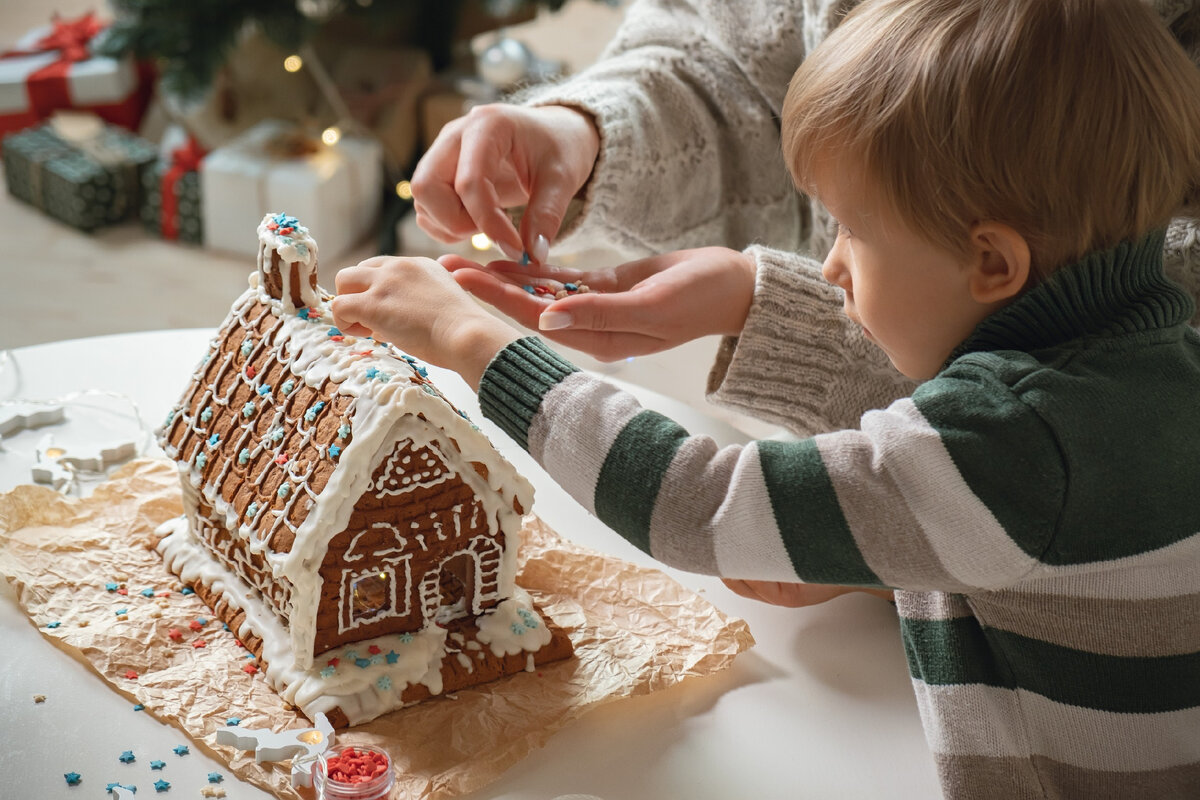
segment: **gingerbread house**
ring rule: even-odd
[[[160,446],[179,466],[186,514],[163,528],[158,548],[168,563],[260,659],[274,688],[311,718],[322,711],[338,726],[357,724],[400,706],[570,655],[569,640],[543,618],[515,581],[521,517],[532,505],[532,488],[467,418],[436,388],[419,362],[386,343],[343,335],[332,323],[327,294],[316,283],[317,244],[295,218],[269,213],[259,226],[258,266],[159,433]]]

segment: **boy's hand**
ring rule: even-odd
[[[757,266],[751,256],[719,246],[668,253],[627,263],[610,270],[580,271],[546,265],[521,266],[511,261],[496,261],[485,267],[458,256],[444,256],[440,260],[462,287],[527,327],[540,330],[544,336],[605,361],[662,351],[699,337],[712,334],[737,335],[742,329],[753,298]],[[521,287],[547,281],[586,284],[592,291],[554,300],[552,295],[531,295]]]
[[[833,585],[733,579],[722,579],[723,583],[734,593],[747,598],[774,605],[794,608],[819,604],[845,594],[860,591],[891,601],[894,595],[890,590],[837,585]]]
[[[509,343],[520,337],[520,333],[482,308],[462,290],[437,262],[422,258],[376,257],[338,272],[334,281],[338,294],[330,303],[336,326],[346,334],[371,337],[394,344],[414,357],[458,372],[473,389],[477,389],[482,374],[496,353]]]

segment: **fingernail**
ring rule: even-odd
[[[499,246],[504,255],[510,260],[515,261],[519,261],[522,257],[523,254],[505,243],[499,243]]]
[[[542,265],[548,259],[549,249],[549,240],[543,235],[539,234],[534,243],[531,255],[534,261]]]
[[[573,315],[567,312],[561,311],[547,311],[539,316],[538,325],[540,330],[551,331],[564,329],[570,327],[574,322]]]

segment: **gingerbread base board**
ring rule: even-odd
[[[446,651],[440,667],[442,685],[440,696],[485,684],[501,678],[572,657],[573,648],[568,635],[534,605],[551,635],[550,642],[535,651],[497,656],[490,647],[477,641],[478,630],[473,620],[461,619],[447,624]],[[245,613],[231,606],[221,594],[202,582],[197,582],[191,586],[195,593],[231,631],[244,631]],[[259,637],[243,632],[238,640],[255,656],[257,667],[270,675],[271,666],[264,656],[263,642]],[[412,683],[400,693],[403,706],[413,705],[435,696],[424,683]],[[325,712],[331,724],[338,729],[350,727],[350,719],[340,706]]]

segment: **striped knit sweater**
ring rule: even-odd
[[[1191,298],[1163,276],[1161,234],[1087,257],[982,322],[937,375],[906,398],[862,416],[860,427],[793,442],[765,441],[723,448],[638,405],[632,397],[570,365],[534,338],[519,339],[497,355],[482,379],[479,398],[485,414],[518,440],[574,497],[616,531],[657,559],[681,569],[730,577],[894,587],[914,689],[947,798],[1200,797],[1200,399],[1200,335],[1186,324],[1194,309]]]

